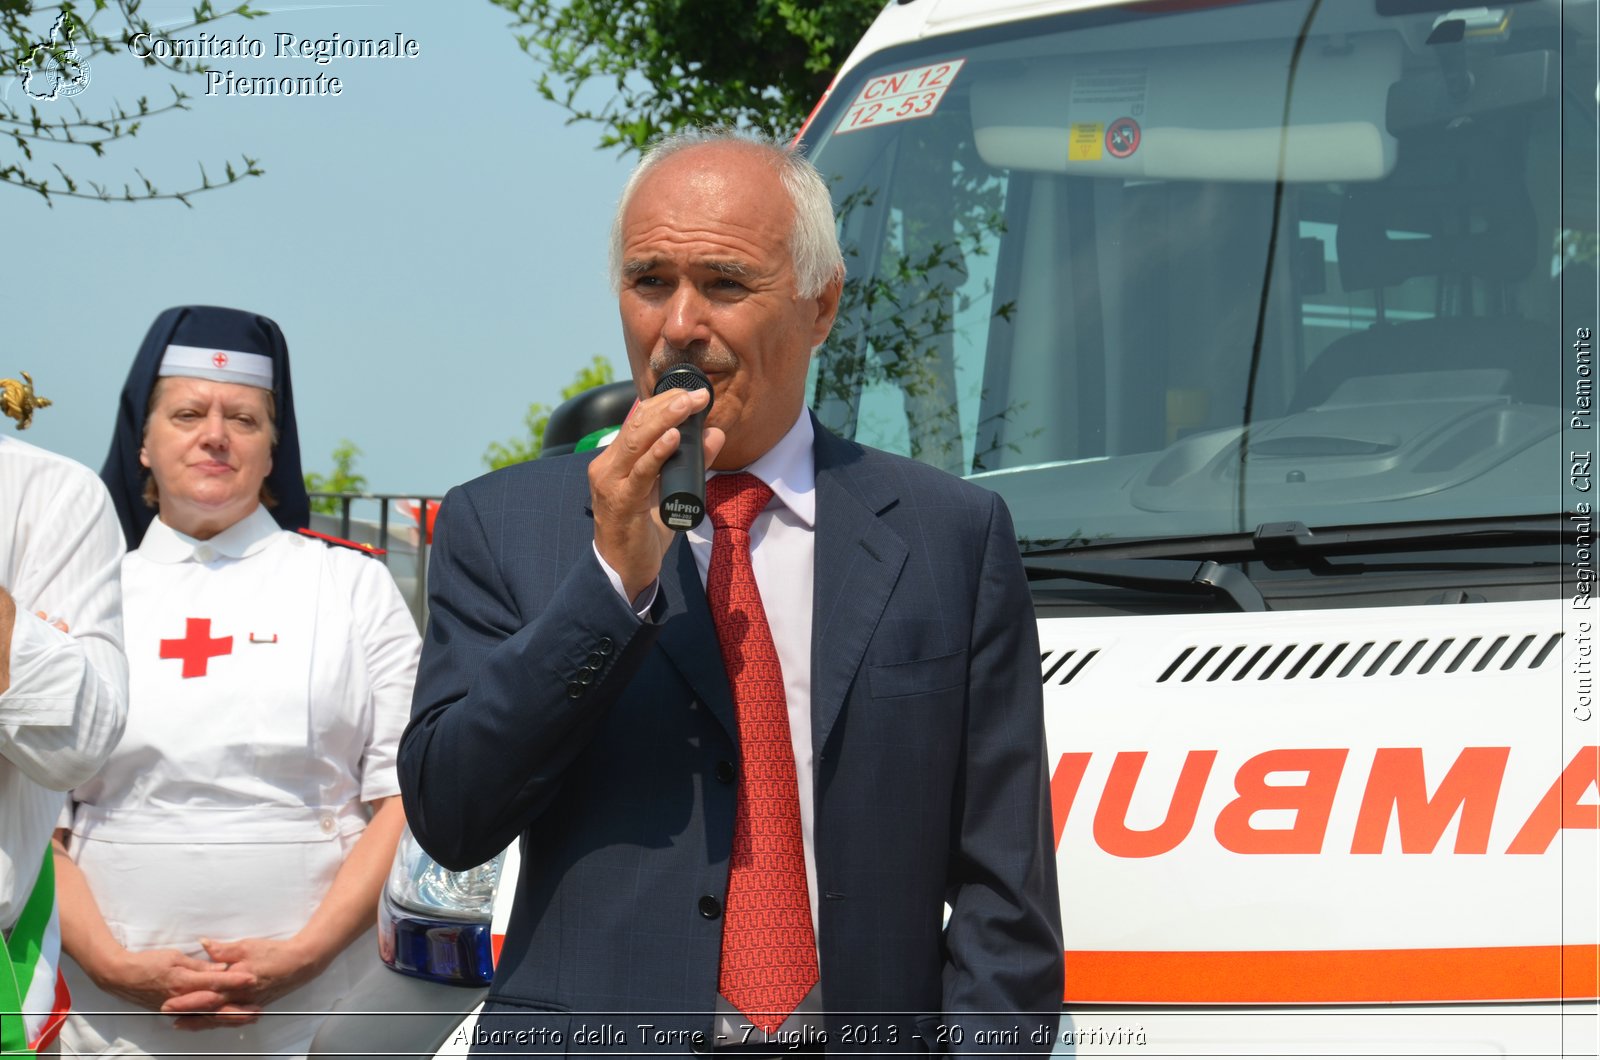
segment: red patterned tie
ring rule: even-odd
[[[715,532],[707,579],[707,594],[735,707],[741,759],[736,795],[736,812],[724,922],[719,984],[720,994],[769,1034],[775,1031],[818,981],[818,965],[808,892],[795,764],[783,675],[752,568],[749,527],[773,496],[771,488],[753,476],[743,472],[716,476],[707,482],[707,510]]]

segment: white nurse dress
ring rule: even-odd
[[[394,755],[407,718],[420,645],[415,625],[387,569],[372,558],[279,529],[267,511],[261,508],[209,541],[194,540],[155,520],[121,570],[131,697],[124,738],[100,775],[75,791],[70,848],[114,936],[129,950],[171,948],[207,960],[199,939],[290,938],[308,921],[367,822],[365,803],[398,793]],[[281,1056],[303,1054],[323,1015],[377,958],[370,935],[349,946],[321,976],[268,1006],[260,1021],[244,1026],[179,1032],[170,1019],[100,991],[72,961],[65,962],[75,1011],[61,1037],[64,1054],[265,1053]]]

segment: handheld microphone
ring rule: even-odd
[[[714,401],[714,392],[710,382],[703,372],[692,364],[682,363],[670,369],[660,377],[653,393],[657,396],[670,389],[707,390],[710,398],[705,408],[694,414],[679,426],[680,438],[678,447],[664,462],[659,481],[659,515],[669,529],[680,533],[694,528],[702,521],[705,509],[704,490],[705,477],[703,435],[705,421]]]

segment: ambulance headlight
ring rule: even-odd
[[[407,828],[403,833],[380,902],[378,921],[379,951],[384,963],[396,971],[437,981],[477,986],[489,983],[493,972],[491,914],[505,853],[489,862],[462,872],[448,871],[426,856]]]
[[[407,827],[403,832],[386,886],[386,892],[393,903],[406,910],[458,920],[489,920],[504,857],[503,853],[490,861],[461,873],[444,869],[425,854]]]

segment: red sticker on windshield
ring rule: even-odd
[[[1131,156],[1139,146],[1141,135],[1138,123],[1132,117],[1124,117],[1116,120],[1107,127],[1105,135],[1105,147],[1108,154],[1115,158],[1122,159]]]
[[[881,125],[931,116],[964,64],[964,58],[883,75],[870,79],[848,107],[834,131],[840,133]]]

